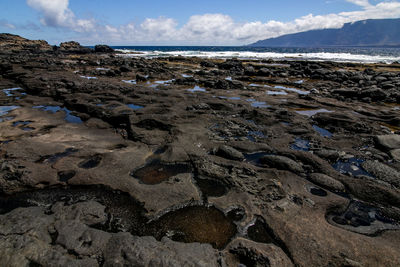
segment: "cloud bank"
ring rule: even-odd
[[[241,45],[286,34],[316,29],[339,28],[345,23],[367,19],[396,18],[400,17],[400,1],[385,1],[373,5],[367,0],[345,0],[360,7],[360,11],[344,12],[335,14],[319,15],[309,14],[289,22],[283,22],[272,20],[265,22],[258,21],[241,23],[234,21],[229,15],[221,14],[208,14],[194,15],[182,26],[178,27],[178,22],[172,18],[161,17],[157,18],[148,18],[139,24],[131,23],[117,27],[99,22],[92,19],[78,19],[69,7],[69,0],[27,0],[27,4],[39,12],[41,24],[45,26],[65,29],[77,33],[76,39],[84,43],[131,44],[151,44],[172,45],[176,44],[195,45]]]

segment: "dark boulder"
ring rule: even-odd
[[[106,45],[96,45],[94,49],[96,53],[113,53],[114,51],[114,49]]]

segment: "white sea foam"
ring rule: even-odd
[[[252,59],[264,59],[287,60],[302,60],[325,61],[348,62],[373,63],[383,62],[388,64],[396,61],[400,61],[400,57],[377,55],[354,54],[350,53],[333,53],[329,52],[309,53],[289,53],[267,52],[237,51],[193,51],[142,51],[138,52],[133,50],[123,49],[117,49],[117,51],[121,53],[120,56],[129,57],[146,57],[150,58],[159,57],[182,56],[187,57],[216,58],[221,58],[225,59],[229,58]]]

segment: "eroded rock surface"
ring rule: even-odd
[[[43,41],[32,41],[16,36],[1,34],[0,39],[0,222],[0,259],[3,266],[161,266],[283,266],[398,266],[400,262],[400,163],[399,159],[400,95],[400,65],[258,60],[228,60],[173,57],[146,59],[137,54],[119,55],[106,46],[98,46],[92,51],[72,41],[53,48]]]

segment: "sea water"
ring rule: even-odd
[[[149,58],[160,57],[178,56],[210,58],[228,58],[251,59],[295,60],[329,61],[342,62],[375,63],[385,63],[389,64],[395,62],[400,62],[400,48],[381,48],[373,47],[369,48],[349,47],[331,48],[333,47],[323,48],[271,48],[249,47],[245,46],[237,47],[209,46],[114,46],[113,48],[120,52],[120,56],[131,57],[145,57]]]

